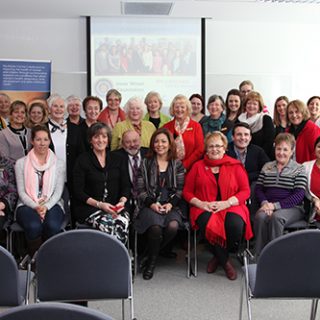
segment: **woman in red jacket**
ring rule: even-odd
[[[250,188],[246,171],[241,163],[237,160],[225,155],[227,144],[227,139],[221,132],[215,131],[207,136],[205,140],[205,146],[206,154],[203,159],[194,164],[186,178],[183,193],[184,198],[191,204],[190,212],[190,216],[192,227],[200,230],[200,234],[207,239],[212,246],[214,256],[209,262],[207,268],[207,273],[214,273],[219,264],[224,268],[227,277],[231,280],[236,280],[237,274],[229,259],[228,254],[229,251],[236,251],[243,236],[247,239],[252,238],[252,231],[249,216],[249,212],[245,204],[250,195]]]
[[[183,95],[178,94],[173,100],[170,106],[170,113],[174,118],[174,119],[162,126],[166,128],[173,134],[177,147],[177,151],[178,159],[182,161],[183,165],[187,171],[189,171],[193,163],[200,159],[202,157],[204,146],[204,140],[201,125],[197,122],[189,118],[192,111],[190,101]]]
[[[302,101],[298,100],[293,100],[288,104],[287,109],[287,115],[290,125],[286,132],[288,132],[295,136],[296,142],[296,153],[295,151],[296,161],[300,164],[311,160],[316,159],[314,149],[314,145],[316,140],[320,135],[320,128],[314,123],[310,119],[310,115],[309,111],[307,107]]]

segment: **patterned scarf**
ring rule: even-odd
[[[190,117],[186,117],[186,118],[182,124],[181,126],[177,120],[175,120],[175,130],[177,134],[177,136],[175,139],[177,150],[177,157],[179,160],[183,160],[185,156],[185,147],[182,135],[184,135],[183,134],[187,128],[190,121]]]

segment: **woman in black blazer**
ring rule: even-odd
[[[74,169],[73,176],[75,204],[74,212],[76,221],[82,223],[87,223],[93,227],[114,235],[120,240],[125,243],[127,239],[128,231],[129,217],[126,208],[130,194],[130,182],[125,163],[122,157],[114,153],[110,153],[107,149],[110,139],[110,130],[104,123],[95,123],[88,129],[88,138],[92,149],[79,156]]]

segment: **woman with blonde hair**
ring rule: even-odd
[[[38,99],[40,100],[35,100],[29,103],[28,106],[28,118],[26,122],[26,127],[31,128],[36,125],[48,123],[48,107],[45,101]]]

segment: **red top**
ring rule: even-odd
[[[110,116],[109,109],[107,106],[100,114],[97,120],[100,122],[104,123],[109,126],[110,129],[113,129],[116,123],[119,122],[123,121],[126,119],[126,115],[124,111],[120,108],[118,110],[118,117],[115,123],[112,122]]]
[[[200,124],[194,120],[190,119],[189,123],[186,129],[182,135],[183,140],[185,148],[185,156],[182,162],[187,171],[191,168],[192,164],[201,158],[203,154],[204,150],[204,140],[202,128]],[[179,134],[175,130],[175,118],[164,125],[163,127],[166,128],[176,137]]]
[[[306,124],[298,136],[296,140],[296,162],[301,163],[312,160],[316,158],[314,151],[314,144],[316,140],[320,135],[320,128],[310,120],[308,120]]]
[[[250,187],[247,173],[241,163],[237,160],[225,155],[226,163],[220,166],[219,178],[218,182],[222,201],[228,200],[231,196],[235,196],[239,202],[239,206],[233,206],[229,209],[212,214],[206,228],[206,236],[210,243],[214,243],[225,244],[226,237],[225,233],[224,224],[225,216],[227,211],[235,213],[241,216],[246,225],[245,238],[249,239],[253,236],[251,227],[249,211],[245,203],[250,196]],[[215,201],[217,196],[218,190],[216,179],[210,168],[206,165],[204,159],[195,163],[186,177],[183,192],[183,196],[188,202],[195,197],[202,201]],[[198,228],[196,221],[198,217],[204,210],[191,205],[190,212],[190,220],[193,228]]]

